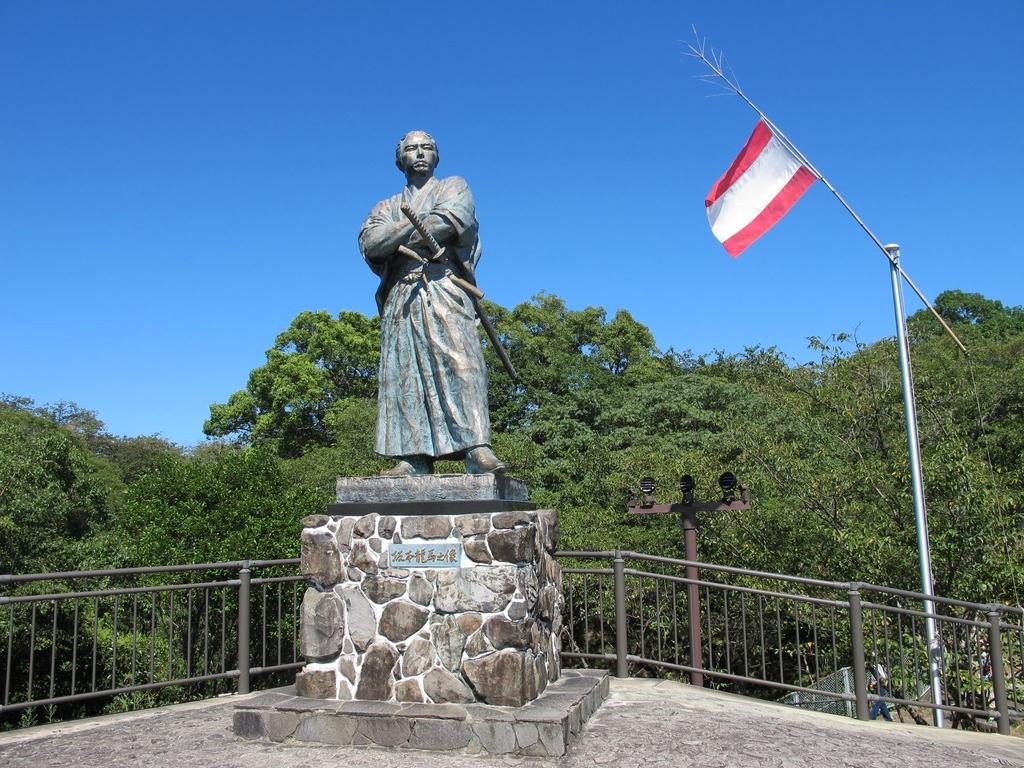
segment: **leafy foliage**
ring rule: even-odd
[[[0,408],[0,571],[21,573],[75,568],[80,543],[103,523],[118,502],[122,486],[116,467],[90,453],[80,436],[24,409],[8,406]]]
[[[845,334],[809,341],[817,360],[797,365],[772,348],[703,355],[659,350],[649,330],[623,310],[610,318],[602,308],[569,309],[559,297],[543,294],[511,310],[485,303],[522,379],[511,381],[484,337],[496,451],[529,486],[535,502],[561,510],[564,548],[633,550],[676,555],[681,552],[677,520],[629,520],[623,510],[640,475],[656,476],[661,501],[674,500],[677,477],[687,472],[698,477],[698,498],[715,498],[717,474],[730,468],[752,489],[756,508],[746,513],[708,514],[701,518],[701,556],[708,560],[764,570],[917,588],[917,556],[899,378],[893,339],[866,345]],[[372,452],[379,336],[378,320],[353,313],[302,312],[279,337],[244,389],[212,407],[206,433],[235,440],[235,445],[212,443],[185,453],[158,438],[113,438],[94,414],[69,403],[35,409],[29,399],[7,397],[0,413],[0,507],[4,557],[16,570],[68,562],[68,543],[87,541],[89,558],[107,566],[293,555],[297,520],[328,502],[336,475],[374,474],[388,463]],[[969,360],[959,356],[939,325],[923,310],[909,319],[936,585],[947,596],[1018,603],[1022,583],[1024,408],[1024,311],[974,294],[952,291],[939,295],[935,305],[972,351]]]
[[[227,403],[211,405],[211,417],[204,423],[204,432],[213,437],[235,437],[245,444],[272,441],[282,456],[294,457],[312,445],[331,445],[337,436],[337,421],[353,399],[375,396],[377,367],[379,360],[379,319],[366,317],[358,313],[343,311],[336,318],[324,311],[305,311],[298,315],[267,352],[267,364],[252,371],[246,388],[231,395]]]

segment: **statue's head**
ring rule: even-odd
[[[432,176],[439,162],[439,153],[433,137],[425,131],[409,131],[399,142],[396,148],[396,166],[407,176]]]

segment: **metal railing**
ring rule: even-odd
[[[563,567],[566,612],[561,657],[612,666],[618,676],[663,671],[688,675],[693,681],[710,677],[714,686],[740,693],[764,696],[768,689],[851,702],[857,718],[867,720],[884,706],[950,712],[954,725],[979,728],[990,722],[998,732],[1007,735],[1024,702],[1024,612],[1017,608],[934,597],[936,613],[923,611],[924,594],[890,588],[782,575],[630,552],[558,552]],[[853,671],[853,692],[825,691],[813,685],[847,666]],[[938,662],[943,684],[941,703],[936,703],[930,690],[929,662]],[[936,620],[939,648],[929,648],[925,638],[925,619]],[[691,615],[701,622],[696,634]]]
[[[298,668],[304,663],[298,655],[298,615],[304,579],[295,573],[298,558],[22,575],[0,575],[0,651],[3,655],[2,714],[38,707],[56,706],[180,686],[234,681],[237,692],[249,692],[251,676]]]
[[[1021,609],[938,598],[934,615],[922,611],[920,593],[868,585],[781,575],[629,552],[559,552],[563,565],[565,600],[562,660],[610,665],[620,677],[633,673],[700,676],[716,687],[762,697],[768,691],[795,692],[843,704],[863,720],[883,701],[892,706],[944,710],[962,725],[994,722],[994,729],[1007,734],[1024,701],[1024,614]],[[301,668],[299,614],[305,583],[293,559],[6,576],[0,575],[0,662],[3,715],[34,707],[59,706],[172,687],[205,685],[203,696],[230,689],[248,693],[251,677]],[[932,701],[928,664],[941,652],[942,704]],[[853,679],[852,689],[822,690],[822,681],[846,668]],[[924,620],[935,618],[941,648],[927,648]]]

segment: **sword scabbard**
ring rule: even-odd
[[[479,302],[483,297],[483,292],[470,282],[453,275],[453,281],[467,292],[479,320],[501,361],[503,365],[514,381],[519,381],[518,375],[494,328]],[[428,245],[433,255],[432,260],[436,260],[443,250],[441,246],[426,228],[422,220],[414,210],[404,202],[401,206],[402,212]],[[458,258],[452,260],[454,268],[458,268]]]

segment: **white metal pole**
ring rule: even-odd
[[[921,466],[916,407],[906,327],[905,314],[899,264],[900,250],[896,243],[883,246],[890,259],[890,268],[897,333],[897,339],[911,474],[913,501],[919,558],[921,589],[926,598],[923,602],[924,611],[929,614],[935,614],[935,602],[927,598],[934,596],[925,498]],[[925,622],[933,703],[943,704],[941,682],[941,649],[937,636],[935,619],[929,616]],[[940,709],[934,709],[934,724],[938,727],[944,726],[944,712]]]

